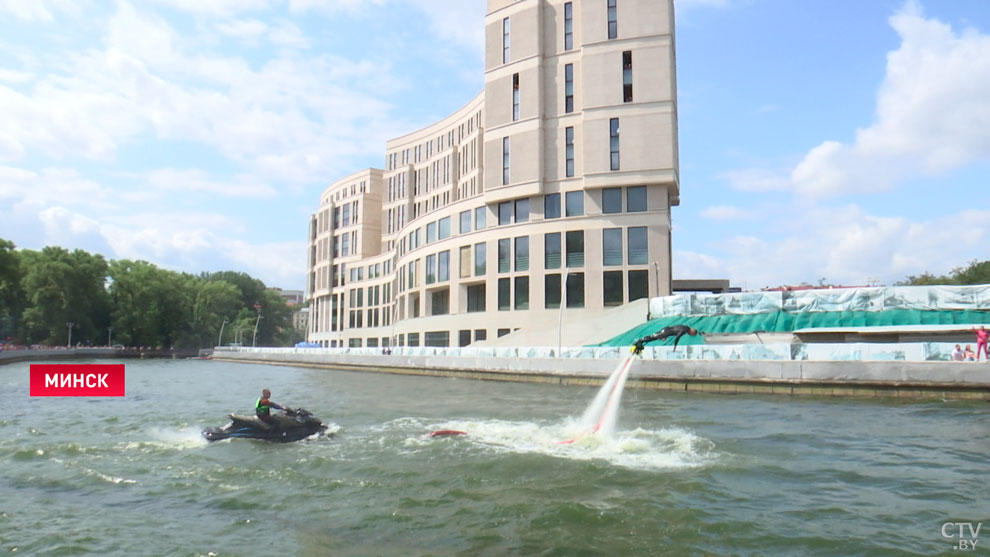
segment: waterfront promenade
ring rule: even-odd
[[[717,360],[681,360],[637,359],[630,372],[627,388],[736,394],[765,394],[982,400],[990,402],[990,364],[969,362],[913,361]],[[594,349],[565,349],[563,357],[552,357],[553,349],[518,349],[497,357],[481,349],[396,348],[391,354],[374,353],[371,349],[241,348],[216,348],[212,358],[225,361],[299,366],[397,374],[453,377],[482,380],[532,382],[568,385],[600,386],[628,353],[628,348]]]

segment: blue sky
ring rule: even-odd
[[[484,0],[0,0],[0,236],[32,250],[51,245],[85,249],[115,259],[145,259],[163,267],[195,273],[232,269],[250,273],[272,286],[301,289],[305,282],[306,225],[323,189],[338,178],[367,166],[383,167],[385,141],[428,125],[457,110],[481,91]],[[943,274],[974,259],[990,259],[990,3],[983,0],[676,0],[681,204],[674,208],[674,278],[726,278],[746,289],[797,283],[888,284],[926,271]]]

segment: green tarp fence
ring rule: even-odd
[[[669,325],[684,324],[706,333],[722,333],[739,334],[763,332],[789,332],[800,329],[811,328],[889,326],[928,325],[961,325],[982,324],[990,322],[990,312],[975,310],[918,310],[899,309],[883,311],[848,311],[795,313],[782,311],[756,314],[701,316],[673,316],[650,320],[607,341],[589,346],[630,346],[638,339],[656,332]],[[684,335],[678,345],[705,344],[703,336]],[[673,345],[673,337],[660,341],[650,342],[649,346]]]

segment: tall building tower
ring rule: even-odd
[[[485,91],[458,111],[431,126],[387,142],[385,170],[368,169],[333,183],[321,197],[321,208],[312,218],[308,296],[313,308],[308,340],[330,346],[460,346],[502,338],[516,345],[538,344],[536,331],[557,327],[560,320],[594,320],[611,308],[641,298],[671,293],[670,207],[679,204],[673,0],[489,0],[485,24]]]

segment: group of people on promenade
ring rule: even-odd
[[[985,361],[990,362],[990,332],[984,326],[980,326],[978,330],[975,326],[972,330],[977,336],[977,347],[975,353],[969,343],[963,350],[958,343],[951,355],[952,361],[979,361],[982,355]]]

